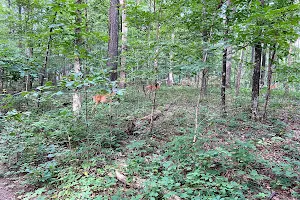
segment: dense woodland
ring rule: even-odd
[[[300,4],[298,0],[0,0],[0,159],[0,199],[13,199],[124,200],[153,199],[178,200],[182,199],[205,200],[259,199],[280,200],[300,200],[300,124]]]

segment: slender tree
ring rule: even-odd
[[[223,115],[227,114],[226,113],[226,87],[227,67],[228,49],[226,46],[223,51],[223,55],[222,70],[221,87],[221,110]],[[225,41],[229,40],[228,39],[229,29],[229,23],[228,8],[231,2],[229,1],[231,0],[227,0],[226,3],[227,3],[225,19],[224,25],[225,23],[225,32],[224,37],[225,35]],[[230,67],[231,69],[231,66]]]
[[[52,40],[52,36],[54,28],[52,25],[49,30],[49,35],[47,43],[45,55],[44,60],[43,66],[41,71],[40,80],[40,85],[42,86],[44,85],[45,77],[46,79],[47,66],[49,61],[50,49]],[[57,13],[56,11],[53,17],[52,24],[54,24],[56,19]],[[76,42],[75,43],[76,45]]]
[[[259,88],[261,73],[261,66],[262,50],[262,46],[261,42],[257,41],[256,40],[254,47],[254,56],[255,56],[253,73],[252,78],[252,102],[251,107],[252,119],[256,120],[259,119],[259,104],[258,106],[259,100],[259,94],[260,86]],[[257,25],[262,25],[263,23],[263,21],[259,20],[258,19]],[[262,8],[263,6],[264,8],[264,0],[260,0]],[[261,30],[258,32],[261,34],[263,34]]]
[[[118,44],[119,38],[118,40],[119,34],[119,12],[118,8],[119,4],[119,0],[110,0],[109,17],[109,33],[108,52],[108,58],[107,67],[111,69],[110,80],[113,81],[117,80],[118,57]]]
[[[83,40],[81,34],[82,13],[83,12],[79,9],[77,9],[76,14],[75,25],[76,23],[75,34],[75,42],[74,40],[75,48],[74,69],[74,72],[79,75],[80,75],[81,71],[81,65],[80,52],[80,48],[82,48],[83,42]],[[81,107],[82,103],[82,99],[78,89],[75,89],[73,96],[73,112],[77,115],[79,114]],[[80,5],[81,4],[83,3],[82,0],[76,0],[76,4]]]
[[[0,93],[4,92],[3,91],[4,85],[4,71],[5,73],[4,68],[1,67],[0,70]]]
[[[120,88],[125,88],[125,84],[126,74],[125,70],[126,66],[126,60],[127,42],[127,38],[128,30],[127,23],[126,4],[126,0],[120,0],[120,4],[122,9],[122,43],[121,52],[122,50],[121,58],[121,62],[120,79]]]
[[[261,72],[260,83],[261,87],[264,86],[265,82],[265,78],[266,64],[266,49],[264,44],[264,47],[262,51],[261,66]]]
[[[235,89],[236,96],[239,96],[240,86],[241,79],[243,67],[244,56],[245,52],[244,54],[245,50],[243,48],[241,51],[240,61],[239,62],[236,78]]]
[[[172,86],[174,83],[174,79],[172,70],[173,64],[174,54],[172,50],[170,52],[170,60],[169,65],[170,63],[169,70],[167,80],[167,84],[168,86]],[[171,35],[172,45],[173,45],[175,40],[175,36],[174,31]]]
[[[252,119],[258,119],[258,114],[259,116],[258,110],[259,92],[260,71],[261,65],[261,58],[262,48],[260,43],[256,43],[258,44],[255,44],[255,63],[253,71],[252,82],[252,104],[251,108],[252,112]]]
[[[226,67],[226,87],[229,88],[231,87],[231,76],[232,60],[232,46],[228,46],[230,47],[227,47],[227,52]]]
[[[274,48],[272,54],[270,54],[270,56],[268,66],[267,83],[267,91],[265,99],[263,114],[263,119],[266,119],[267,117],[267,108],[269,101],[271,93],[271,87],[273,71],[273,64],[275,60],[276,52],[276,45],[274,45]]]
[[[223,51],[223,56],[222,69],[222,73],[221,90],[221,106],[223,107],[221,107],[223,115],[224,114],[226,114],[226,64],[227,54],[227,50],[226,47]]]
[[[293,46],[294,45],[290,44],[289,53],[287,57],[287,66],[290,67],[291,67],[293,61],[292,58]],[[289,92],[289,88],[288,79],[284,81],[285,95],[286,96],[287,96]]]
[[[207,67],[202,70],[201,85],[201,91],[202,95],[200,96],[206,95],[207,93],[207,84],[208,80],[209,68],[208,69]],[[205,42],[209,41],[208,40],[208,31],[206,30],[204,30],[202,35],[204,43]],[[203,52],[203,57],[206,57],[205,60],[206,61],[207,59],[207,53],[205,49]]]

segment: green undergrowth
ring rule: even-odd
[[[222,118],[219,111],[219,90],[212,88],[207,97],[201,100],[198,119],[199,125],[196,133],[194,129],[195,110],[198,94],[198,89],[187,87],[162,87],[157,94],[157,110],[162,110],[162,115],[154,123],[154,130],[149,133],[149,124],[138,120],[151,113],[152,100],[144,95],[140,87],[130,87],[121,100],[110,105],[99,105],[93,111],[92,94],[88,94],[86,104],[84,101],[81,115],[77,117],[73,115],[69,103],[70,95],[66,94],[52,101],[45,95],[42,108],[38,108],[31,97],[26,98],[3,99],[11,104],[2,109],[11,110],[1,117],[1,140],[0,156],[9,170],[4,176],[25,176],[26,184],[31,185],[31,190],[19,194],[21,199],[90,199],[197,199],[201,200],[267,199],[274,191],[286,199],[299,198],[300,190],[299,186],[300,156],[299,129],[295,129],[299,124],[299,98],[295,95],[287,100],[280,93],[274,95],[270,102],[267,122],[255,122],[249,119],[250,90],[242,91],[240,98],[235,98],[232,91],[228,91],[227,116]],[[127,131],[130,120],[136,120],[139,125],[137,129],[130,135]],[[116,171],[126,176],[126,184],[119,181],[116,177]]]

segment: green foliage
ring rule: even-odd
[[[160,136],[161,132],[150,134],[141,130],[138,135],[129,136],[124,133],[128,116],[143,116],[151,107],[146,107],[147,101],[140,102],[138,98],[146,98],[141,94],[135,94],[135,88],[129,88],[121,104],[99,105],[94,113],[88,113],[92,117],[86,122],[84,118],[74,116],[68,107],[60,107],[61,103],[65,101],[62,97],[67,94],[62,94],[57,101],[50,102],[48,106],[55,109],[28,113],[17,111],[8,112],[1,120],[3,128],[1,135],[1,146],[1,158],[6,161],[12,173],[24,173],[29,184],[33,185],[36,189],[23,197],[28,199],[36,197],[47,199],[51,198],[68,199],[81,198],[92,199],[164,199],[177,197],[189,199],[250,199],[249,196],[260,198],[270,196],[270,191],[263,185],[270,185],[272,189],[291,190],[296,198],[298,194],[298,173],[299,165],[298,158],[297,143],[291,142],[292,146],[284,144],[286,140],[292,140],[293,135],[286,133],[286,124],[275,118],[269,121],[272,126],[249,121],[245,107],[239,108],[240,113],[227,118],[221,118],[213,112],[212,108],[203,103],[200,110],[210,115],[204,114],[194,143],[193,124],[188,123],[194,115],[188,115],[185,109],[178,109],[174,111],[172,117],[164,122],[168,124],[171,134]],[[185,105],[190,105],[194,103],[197,97],[192,95],[193,89],[183,88],[176,88],[172,92],[163,88],[159,93],[159,104],[169,103],[169,95],[178,95],[178,103],[187,98]],[[272,151],[269,147],[279,145],[286,154],[284,162],[262,158],[258,152],[265,148]],[[115,169],[127,175],[128,187],[123,193],[125,187],[114,177]],[[139,179],[138,188],[131,186],[136,184]],[[109,115],[113,116],[114,121],[110,120]],[[212,93],[210,97],[214,97],[216,93]],[[277,130],[283,133],[278,135]],[[211,98],[210,103],[215,101]],[[135,106],[131,103],[136,101]]]
[[[260,199],[269,197],[272,189],[287,192],[299,199],[299,143],[290,128],[298,119],[299,82],[299,49],[292,45],[299,36],[299,3],[281,0],[265,1],[264,5],[259,1],[232,0],[230,5],[218,0],[201,1],[197,0],[141,1],[128,0],[126,12],[129,31],[126,52],[121,52],[120,56],[126,56],[126,80],[129,86],[126,91],[119,90],[116,97],[121,101],[98,105],[92,110],[92,96],[98,93],[111,93],[118,83],[109,81],[110,69],[106,69],[107,57],[108,27],[107,23],[109,0],[89,0],[80,5],[71,0],[11,0],[0,3],[0,82],[1,86],[0,107],[0,156],[10,171],[3,175],[17,174],[25,176],[26,182],[33,190],[20,198],[29,199],[173,199],[177,196],[183,199],[205,200]],[[245,61],[244,77],[239,97],[234,97],[233,90],[227,89],[228,117],[221,117],[217,111],[219,106],[219,82],[221,61],[224,48],[233,47],[233,68],[240,61],[236,54],[242,48],[250,47],[260,42],[270,51],[275,46],[278,59],[275,63],[274,73],[276,82],[289,84],[291,90],[288,96],[281,86],[272,92],[270,103],[270,118],[264,123],[249,121],[249,109],[251,93],[249,77],[253,68],[253,62]],[[152,112],[152,101],[143,96],[141,85],[151,84],[156,80],[165,80],[169,72],[173,72],[176,85],[183,79],[201,78],[201,70],[209,68],[209,80],[208,95],[202,98],[199,106],[198,129],[195,130],[195,109],[200,88],[182,86],[162,87],[157,92],[157,109],[163,112],[154,122],[153,130],[149,134],[149,123],[140,119]],[[71,101],[74,90],[83,96],[82,110],[76,117],[71,110]],[[82,70],[79,74],[72,71],[75,57],[80,57]],[[127,176],[126,186],[115,178],[116,169]],[[129,121],[135,125],[132,135],[127,130]],[[41,76],[44,72],[46,76],[44,85],[40,86]],[[82,40],[82,46],[73,45],[76,38]],[[244,55],[249,59],[251,52],[247,48]],[[282,116],[283,107],[287,116],[283,121]],[[262,88],[261,97],[265,94],[267,88]],[[154,70],[156,61],[160,68]],[[202,60],[206,52],[208,60]],[[81,22],[75,21],[80,14]],[[291,46],[293,51],[288,51]]]

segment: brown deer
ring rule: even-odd
[[[114,92],[106,94],[96,94],[96,95],[92,97],[94,102],[95,102],[95,104],[92,110],[94,110],[99,103],[112,103],[113,97],[117,94]]]
[[[270,85],[270,89],[272,90],[277,88],[277,83],[273,83],[275,84]]]
[[[155,85],[150,85],[144,86],[144,89],[145,97],[148,93],[150,98],[150,94],[159,89],[160,89],[161,82],[156,82]]]

